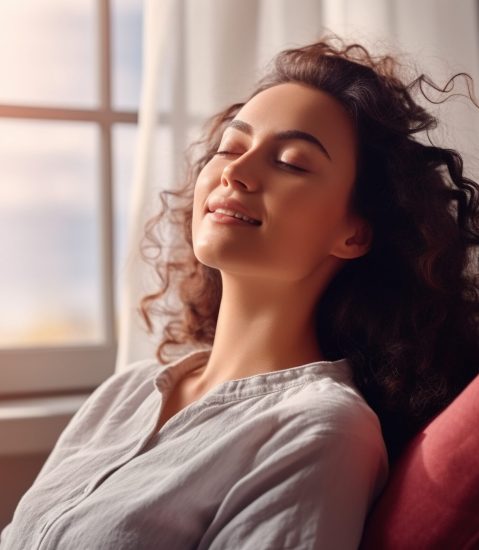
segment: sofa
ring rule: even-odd
[[[456,399],[413,438],[392,468],[387,485],[372,509],[365,524],[360,550],[466,550],[479,549],[479,375],[458,395]]]

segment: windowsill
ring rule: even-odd
[[[46,453],[50,452],[59,436],[71,418],[90,394],[81,395],[63,396],[8,400],[0,402],[0,456]]]

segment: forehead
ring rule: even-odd
[[[327,142],[331,149],[336,150],[345,148],[350,151],[356,151],[356,135],[353,123],[350,116],[340,102],[327,93],[300,83],[284,83],[272,87],[261,92],[252,98],[240,109],[235,118],[245,121],[252,125],[256,133],[266,133],[294,129],[310,133]]]

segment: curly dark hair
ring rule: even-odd
[[[162,283],[159,290],[142,298],[139,309],[149,332],[153,331],[152,314],[174,316],[166,325],[156,354],[162,363],[164,346],[186,344],[213,344],[222,290],[220,271],[201,264],[193,254],[191,228],[194,184],[200,171],[216,152],[224,129],[248,100],[260,92],[281,83],[298,82],[328,93],[344,106],[355,124],[359,145],[359,156],[352,200],[357,213],[369,222],[373,230],[373,242],[368,254],[347,262],[320,297],[315,317],[318,342],[326,360],[348,358],[353,369],[355,382],[379,417],[391,460],[395,459],[405,442],[451,401],[479,372],[479,302],[477,255],[479,240],[479,185],[463,175],[463,160],[457,151],[433,145],[429,131],[437,126],[437,119],[414,100],[414,93],[434,103],[447,100],[458,76],[467,83],[467,96],[475,104],[471,77],[465,73],[455,74],[443,88],[437,85],[424,73],[408,81],[401,75],[404,68],[393,56],[372,56],[361,44],[346,44],[333,35],[308,46],[285,50],[277,55],[247,101],[233,104],[207,121],[203,135],[188,152],[189,166],[184,186],[177,191],[161,191],[162,211],[146,223],[143,252],[152,247],[156,255],[149,257]],[[182,227],[182,240],[165,255],[159,232],[162,221]],[[167,307],[165,297],[168,290],[173,291],[169,281],[175,282],[180,309]],[[443,99],[434,101],[426,95],[427,88]],[[177,203],[170,206],[169,197]]]

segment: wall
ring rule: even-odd
[[[24,492],[30,487],[39,471],[49,454],[29,454],[27,455],[15,455],[0,457],[0,485],[1,489],[0,508],[0,530],[4,528],[10,521],[17,504]]]

